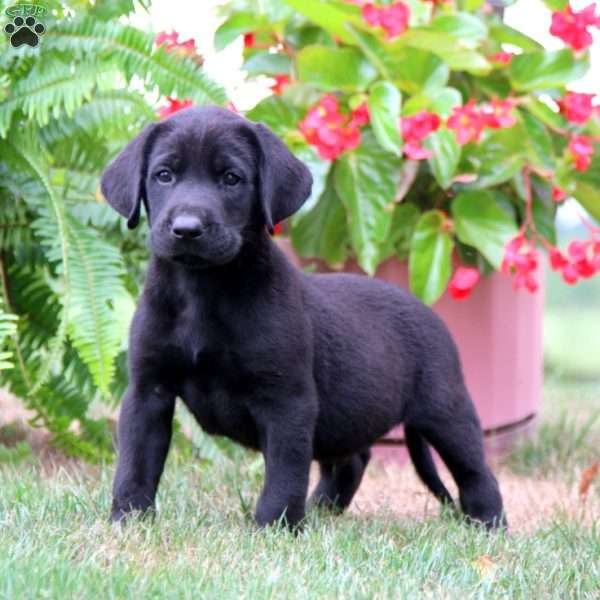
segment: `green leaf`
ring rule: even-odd
[[[380,248],[380,262],[391,256],[395,256],[400,260],[407,260],[410,250],[410,245],[415,226],[420,217],[420,211],[416,205],[408,202],[396,203],[393,213],[389,234]]]
[[[361,144],[356,150],[343,154],[336,163],[334,173],[335,188],[347,211],[350,224],[351,240],[361,266],[367,273],[373,274],[377,266],[379,255],[378,246],[385,241],[389,231],[393,206],[393,202],[399,179],[401,160],[390,153],[384,152],[370,131],[363,130]]]
[[[451,115],[453,108],[457,107],[462,105],[462,97],[460,93],[457,89],[449,87],[445,87],[438,90],[426,92],[412,96],[404,105],[403,110],[403,114],[407,116],[414,114],[423,110],[426,110],[437,113],[442,119],[446,119]]]
[[[411,291],[427,304],[432,304],[441,297],[445,290],[451,274],[451,259],[454,243],[451,235],[444,227],[446,217],[441,211],[433,210],[424,213],[416,224],[411,243],[409,265]]]
[[[590,185],[587,181],[578,181],[575,188],[574,196],[577,200],[596,221],[596,222],[600,224],[600,188],[595,186]]]
[[[339,1],[331,0],[283,0],[289,5],[316,24],[320,26],[334,36],[340,39],[346,43],[353,43],[353,38],[349,33],[346,27],[347,23],[352,23],[358,26],[362,25],[362,19],[359,7]]]
[[[264,74],[269,75],[289,74],[291,67],[291,59],[286,55],[278,53],[260,52],[256,52],[243,63],[242,69],[253,75]]]
[[[545,103],[534,97],[528,97],[523,104],[523,107],[530,112],[546,125],[551,128],[565,129],[567,125],[565,118],[559,113],[554,111]]]
[[[459,0],[459,7],[463,10],[474,12],[478,10],[484,4],[486,0]]]
[[[441,58],[426,50],[415,48],[407,48],[394,53],[393,79],[399,87],[411,93],[422,92],[434,94],[445,86],[450,77],[450,71],[448,66]]]
[[[25,77],[19,79],[12,89],[10,96],[0,104],[0,136],[4,137],[10,125],[13,114],[16,110],[21,110],[27,118],[42,126],[47,125],[51,117],[57,118],[63,114],[70,116],[86,101],[90,101],[95,93],[112,89],[117,85],[118,70],[112,63],[105,61],[80,62],[78,76],[74,77],[71,64],[56,59],[38,62]]]
[[[33,177],[41,186],[44,192],[43,205],[47,215],[47,220],[51,226],[50,235],[45,238],[46,245],[52,248],[55,259],[60,262],[62,271],[62,297],[63,307],[54,339],[49,344],[49,349],[42,365],[38,368],[36,381],[30,381],[25,378],[24,394],[34,396],[49,379],[64,346],[68,323],[68,308],[71,298],[70,273],[71,269],[68,227],[64,206],[56,194],[47,176],[49,169],[47,157],[38,146],[33,138],[21,131],[14,131],[10,137],[4,143],[0,144],[0,155],[12,169],[25,172]]]
[[[331,266],[339,265],[347,258],[349,239],[346,221],[346,211],[335,190],[331,177],[323,193],[314,207],[309,212],[305,213],[294,219],[291,235],[293,245],[298,254],[304,257],[316,257],[324,259]]]
[[[9,338],[16,334],[17,330],[16,324],[17,322],[17,316],[9,313],[6,310],[2,296],[0,294],[0,371],[7,369],[12,368],[12,363],[8,360],[12,357],[12,353],[5,350],[4,348]]]
[[[504,43],[513,45],[518,47],[525,51],[532,51],[543,50],[543,46],[533,39],[519,31],[503,23],[498,23],[490,26],[490,37],[498,43]]]
[[[377,69],[383,78],[393,82],[402,90],[412,94],[426,90],[433,90],[443,87],[448,81],[450,74],[448,66],[438,57],[426,50],[399,47],[391,51],[389,46],[373,35],[349,25],[348,28],[356,43],[370,61]]]
[[[429,165],[434,176],[439,185],[444,189],[448,189],[451,185],[460,161],[461,153],[461,147],[456,141],[455,133],[447,129],[443,128],[428,136],[424,142],[424,147],[433,152],[433,156],[428,159]]]
[[[405,47],[416,48],[434,53],[440,58],[453,70],[463,70],[476,75],[487,74],[491,69],[491,65],[482,54],[457,40],[454,36],[447,33],[433,30],[424,27],[410,29],[391,43],[387,44],[390,52],[394,53]]]
[[[572,171],[576,184],[574,195],[576,199],[596,221],[600,224],[600,153],[598,150],[598,145],[596,145],[592,163],[588,171],[581,173]]]
[[[476,248],[496,269],[500,268],[503,259],[505,246],[517,233],[517,225],[496,202],[492,194],[486,191],[464,191],[456,196],[451,205],[451,209],[454,220],[455,231],[460,241]]]
[[[87,16],[82,18],[66,19],[55,22],[47,31],[39,48],[40,58],[63,53],[86,56],[97,61],[98,57],[109,55],[113,64],[117,65],[128,82],[135,78],[151,80],[158,88],[163,95],[176,95],[181,98],[190,98],[199,104],[210,102],[222,105],[226,102],[226,95],[222,87],[210,79],[198,65],[190,58],[180,56],[166,51],[164,45],[156,49],[154,43],[154,37],[151,33],[123,24],[118,21],[109,23]]]
[[[469,189],[480,189],[495,186],[511,179],[523,166],[526,160],[527,148],[523,141],[528,137],[522,124],[518,123],[511,128],[501,129],[486,133],[483,141],[478,145],[471,144],[463,148],[464,165],[463,172],[474,172],[478,176],[476,181],[468,185]]]
[[[543,0],[544,4],[552,11],[560,11],[565,9],[569,5],[569,0]]]
[[[439,16],[434,19],[430,26],[430,30],[446,33],[454,37],[464,46],[471,48],[476,48],[488,35],[488,30],[486,24],[479,18],[473,15],[466,13],[458,13],[456,14],[444,14]]]
[[[68,334],[81,358],[88,367],[97,386],[105,395],[109,395],[109,387],[114,376],[115,359],[121,349],[129,327],[129,322],[133,314],[134,304],[123,284],[124,269],[120,255],[114,247],[105,241],[94,230],[84,226],[75,219],[69,219],[69,228],[71,264],[70,279],[72,297],[69,307],[69,321]]]
[[[537,194],[533,196],[532,207],[532,215],[534,224],[537,232],[547,241],[552,244],[556,244],[555,205],[550,196],[550,185],[548,191],[547,197],[542,199]]]
[[[527,140],[528,157],[533,164],[544,169],[552,169],[555,165],[555,159],[553,146],[551,137],[547,129],[536,117],[524,110],[520,110],[521,116],[527,135],[526,142]]]
[[[250,12],[237,12],[222,23],[216,31],[214,37],[214,46],[216,51],[221,51],[240,36],[248,32],[252,32],[265,24],[265,19]]]
[[[360,51],[352,48],[334,48],[323,46],[307,46],[297,53],[297,66],[299,78],[303,81],[315,84],[328,91],[340,90],[350,92],[366,90],[376,76],[375,68],[363,56]]]
[[[328,32],[317,26],[309,22],[302,20],[293,20],[285,24],[285,40],[287,44],[295,49],[299,49],[309,45],[323,45],[333,47],[337,45],[334,39]]]
[[[295,156],[305,163],[311,173],[313,180],[310,197],[308,198],[300,209],[292,218],[293,223],[296,216],[300,216],[311,209],[317,202],[324,190],[327,178],[331,168],[331,162],[320,158],[317,153],[314,147],[304,143],[300,144],[295,143],[291,145],[291,149]]]
[[[370,122],[376,137],[382,148],[400,156],[402,145],[402,140],[400,135],[399,126],[401,95],[397,88],[389,82],[385,81],[379,81],[370,88],[368,100],[368,106],[370,117]]]
[[[246,116],[249,120],[263,123],[273,130],[277,135],[281,137],[291,130],[298,128],[298,124],[302,117],[304,111],[286,102],[279,96],[269,96],[259,102],[256,106],[246,113]]]
[[[529,52],[513,57],[509,69],[509,75],[514,86],[518,90],[528,91],[535,90],[541,90],[556,87],[561,87],[584,76],[589,67],[589,61],[575,58],[571,50],[566,49],[555,51],[547,51]]]

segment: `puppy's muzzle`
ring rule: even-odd
[[[192,215],[178,215],[173,221],[171,228],[171,232],[176,238],[186,240],[194,240],[202,236],[206,228],[203,222],[199,217]]]

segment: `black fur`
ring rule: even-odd
[[[420,477],[440,500],[451,503],[450,495],[440,481],[427,444],[435,446],[459,485],[461,506],[467,515],[492,527],[504,523],[502,503],[496,480],[484,461],[481,427],[463,381],[457,350],[443,322],[408,292],[378,280],[346,274],[306,274],[295,269],[271,240],[266,229],[295,212],[310,194],[311,174],[268,129],[220,108],[188,109],[145,129],[104,172],[101,189],[109,202],[135,226],[143,202],[149,215],[152,256],[145,286],[131,329],[128,388],[119,419],[119,461],[114,483],[112,518],[119,521],[130,509],[148,510],[153,504],[170,441],[175,398],[180,397],[208,433],[226,436],[264,454],[266,481],[255,512],[259,525],[271,524],[283,516],[292,527],[304,517],[310,462],[314,459],[320,462],[321,478],[312,500],[340,511],[349,505],[369,460],[371,445],[398,423],[406,423],[408,447]]]

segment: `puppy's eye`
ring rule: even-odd
[[[234,186],[239,182],[241,178],[239,176],[232,172],[227,172],[223,177],[223,181],[226,185],[230,186]]]
[[[155,176],[158,182],[163,183],[165,184],[170,183],[173,181],[173,175],[171,171],[167,169],[162,169],[156,173]]]

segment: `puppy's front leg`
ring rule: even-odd
[[[258,524],[263,526],[275,523],[283,516],[288,527],[293,528],[303,519],[305,512],[305,505],[308,488],[316,410],[312,410],[311,402],[303,398],[299,398],[294,401],[285,403],[291,408],[283,412],[280,407],[262,406],[256,417],[262,439],[261,441],[266,468],[264,488],[258,501],[255,517]]]
[[[153,505],[171,439],[175,397],[161,386],[130,386],[123,400],[118,427],[118,464],[113,485],[113,499],[111,517],[112,521],[121,521],[131,509],[145,511]]]

